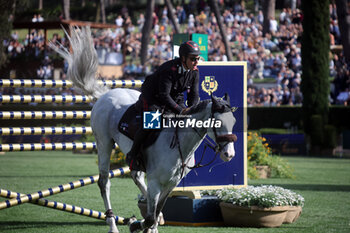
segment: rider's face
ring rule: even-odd
[[[188,55],[190,56],[186,57],[186,65],[188,69],[193,70],[197,69],[197,65],[200,58],[199,56]]]

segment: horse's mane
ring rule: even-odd
[[[210,102],[211,104],[211,100],[209,99],[205,100],[200,101],[198,104],[197,104],[193,106],[192,105],[189,111],[188,114],[194,114],[199,112],[205,109]]]

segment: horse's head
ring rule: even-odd
[[[221,159],[226,162],[231,160],[235,155],[234,143],[237,139],[236,135],[232,133],[233,127],[237,121],[233,115],[228,94],[225,94],[225,96],[223,99],[219,99],[212,95],[212,100],[211,117],[217,120],[221,121],[221,127],[217,128],[213,127],[208,131],[208,135],[216,142],[217,149],[220,154]]]

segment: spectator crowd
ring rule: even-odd
[[[269,19],[270,25],[269,32],[263,35],[263,26],[264,17],[261,10],[256,14],[248,12],[240,3],[229,6],[221,5],[222,18],[226,28],[227,37],[235,60],[240,61],[247,61],[248,67],[248,106],[264,106],[301,105],[303,96],[300,90],[302,65],[301,60],[301,36],[303,32],[302,23],[303,15],[300,9],[283,8],[276,16]],[[146,19],[142,13],[133,22],[126,8],[122,10],[115,20],[116,29],[93,30],[94,44],[99,56],[99,63],[104,64],[122,64],[121,54],[127,54],[128,60],[124,63],[123,78],[143,78],[149,73],[155,70],[162,63],[172,58],[172,43],[173,33],[172,24],[168,16],[168,10],[166,6],[156,9],[152,16],[152,32],[148,52],[148,61],[143,67],[139,61],[141,46],[142,29]],[[228,61],[216,18],[205,1],[198,1],[201,3],[194,7],[190,4],[177,6],[174,12],[178,22],[181,26],[183,33],[200,33],[208,35],[208,61]],[[50,58],[53,52],[46,48],[43,33],[33,29],[23,41],[19,41],[17,32],[13,33],[10,40],[4,41],[9,57],[26,56],[42,56],[43,63],[37,73],[38,78],[48,79],[52,78],[53,69]],[[346,63],[341,51],[330,53],[329,74],[332,79],[329,99],[331,104],[338,104],[347,105],[350,101],[349,91],[350,85],[350,65]],[[335,4],[331,4],[329,8],[330,12],[330,24],[329,28],[330,46],[338,46],[341,42]],[[67,47],[67,40],[56,33],[50,41],[58,41]],[[33,21],[43,21],[41,15],[33,17]],[[254,80],[267,80],[274,80],[268,84]],[[67,64],[65,63],[63,70],[67,70]]]

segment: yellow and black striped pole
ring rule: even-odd
[[[99,177],[99,175],[94,175],[96,176],[92,176],[65,184],[44,190],[39,191],[34,193],[25,195],[18,198],[12,198],[12,199],[1,202],[0,203],[0,210],[3,209],[12,207],[18,205],[37,200],[41,198],[57,194],[63,192],[82,187],[88,185],[92,184],[98,181]],[[111,178],[125,174],[130,172],[129,168],[127,167],[123,167],[125,168],[114,169],[116,170],[111,170],[109,173],[109,178]]]
[[[0,114],[0,119],[6,120],[13,119],[90,119],[91,113],[91,111],[1,111]]]
[[[96,149],[96,143],[94,142],[58,142],[54,143],[29,143],[7,144],[0,144],[0,152],[21,151],[51,151],[55,150],[59,151],[70,150],[79,150]],[[113,144],[113,148],[119,148],[117,144]]]
[[[35,200],[30,201],[31,204],[34,204],[66,212],[82,215],[89,217],[104,220],[106,219],[106,215],[104,213],[90,209],[79,207],[80,206],[71,205],[64,203],[53,201],[41,198],[42,199]],[[16,199],[21,197],[26,196],[26,194],[16,193],[18,192],[13,192],[9,190],[0,189],[0,196],[7,198],[16,198]],[[127,224],[124,217],[116,216],[115,217],[116,224],[122,225],[126,225]]]
[[[96,143],[94,142],[57,142],[55,143],[29,143],[7,144],[0,144],[0,152],[19,151],[35,151],[62,150],[73,150],[78,149],[76,150],[95,149],[96,147]]]
[[[14,127],[0,128],[0,135],[6,136],[9,135],[52,135],[73,134],[92,134],[92,130],[91,127],[87,127],[84,126],[80,127]]]
[[[0,79],[0,87],[37,87],[56,88],[60,88],[65,87],[69,88],[73,86],[71,81],[65,80],[44,80],[34,79],[30,80],[24,79]],[[143,82],[140,80],[109,80],[101,81],[103,80],[98,80],[99,85],[108,86],[114,88],[140,88]]]
[[[88,103],[92,102],[92,96],[80,95],[0,95],[0,103]]]

